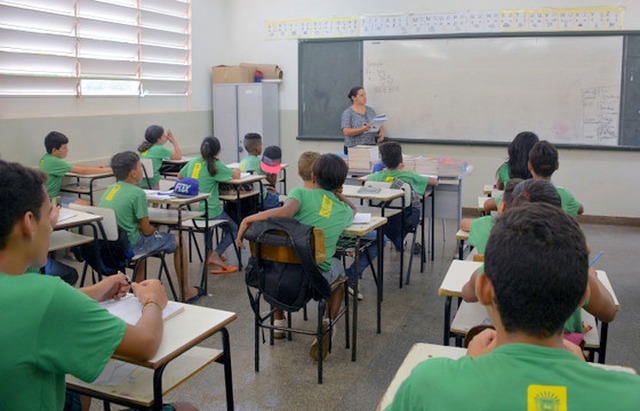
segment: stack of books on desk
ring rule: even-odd
[[[411,155],[403,155],[403,158],[404,170],[411,171],[415,171],[416,161],[415,162],[415,157]]]
[[[438,172],[438,176],[460,176],[464,174],[467,168],[468,163],[464,160],[444,158],[439,159]]]
[[[356,146],[349,148],[349,170],[354,171],[362,171],[371,172],[373,165],[378,162],[379,154],[377,146]]]
[[[419,174],[426,175],[438,175],[438,168],[439,162],[437,158],[430,158],[419,156],[414,159],[415,168],[415,172]]]

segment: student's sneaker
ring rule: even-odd
[[[322,339],[322,359],[324,360],[328,353],[330,342],[331,344],[332,331],[330,328],[329,321],[325,319],[323,322],[322,327],[324,332]],[[313,342],[311,346],[310,352],[310,356],[317,362],[319,357],[318,354],[318,341],[316,337]]]
[[[348,288],[349,295],[354,296],[355,291],[350,285]],[[359,292],[358,291],[357,298],[360,301],[362,301],[364,297],[362,296],[364,295]]]
[[[284,339],[287,333],[283,330],[274,329],[273,332],[273,338],[276,339]],[[275,319],[273,325],[276,326],[285,327],[287,326],[287,322],[286,318],[282,318],[284,319]]]

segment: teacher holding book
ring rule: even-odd
[[[366,93],[362,86],[354,87],[349,91],[348,96],[352,103],[352,105],[343,111],[341,118],[341,128],[345,137],[344,144],[344,152],[348,155],[348,148],[360,145],[373,145],[380,143],[384,140],[384,129],[379,125],[381,121],[374,121],[376,114],[374,110],[366,105],[367,100]]]

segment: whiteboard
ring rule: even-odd
[[[623,41],[622,36],[585,37],[575,36],[554,37],[514,37],[426,39],[365,41],[363,49],[363,81],[369,104],[379,114],[386,113],[385,135],[394,138],[441,140],[511,141],[518,132],[526,130],[533,131],[541,138],[556,143],[613,146],[618,145]]]

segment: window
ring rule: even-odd
[[[190,94],[191,65],[190,12],[190,0],[0,0],[0,95],[11,96],[143,96],[186,96]]]

